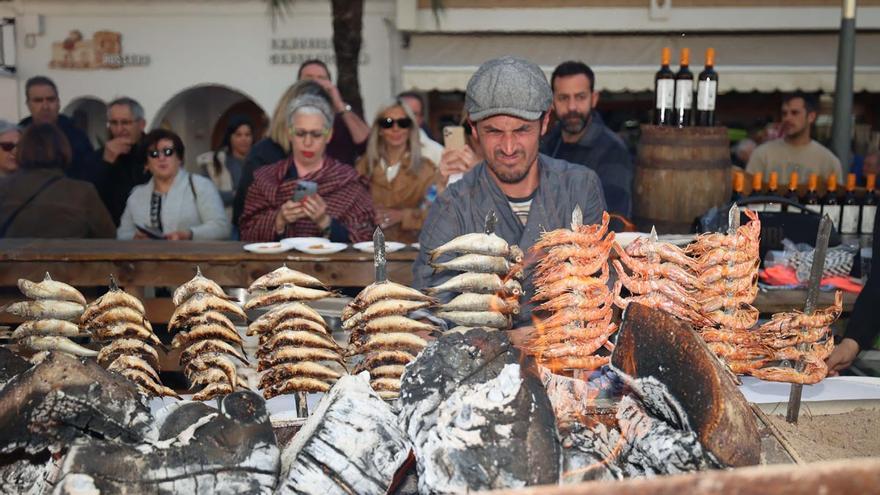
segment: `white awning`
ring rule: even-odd
[[[659,54],[664,46],[671,46],[675,51],[673,66],[677,66],[677,49],[682,46],[691,47],[691,68],[696,74],[702,69],[704,48],[713,47],[717,51],[716,68],[720,75],[719,91],[762,92],[803,90],[833,92],[836,76],[837,34],[817,34],[757,35],[711,35],[679,37],[648,35],[629,36],[605,35],[538,36],[532,35],[413,35],[409,49],[404,50],[403,87],[423,90],[464,91],[469,78],[483,61],[508,54],[521,56],[540,64],[549,78],[556,64],[566,60],[580,60],[590,65],[596,74],[598,89],[617,92],[653,91],[653,77],[659,65]],[[856,66],[854,84],[855,91],[880,91],[880,49],[880,33],[857,34]]]

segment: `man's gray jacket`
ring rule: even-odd
[[[562,228],[569,228],[573,209],[577,204],[582,208],[584,224],[599,223],[606,207],[601,186],[596,173],[585,167],[539,155],[538,161],[540,182],[530,208],[527,224],[523,226],[512,210],[506,197],[492,177],[485,160],[452,185],[433,203],[420,234],[420,253],[413,266],[414,287],[420,289],[436,286],[460,272],[447,272],[435,273],[429,263],[428,252],[460,235],[483,231],[487,212],[494,210],[498,219],[496,234],[512,244],[518,245],[526,255],[527,266],[523,283],[524,295],[520,300],[522,308],[517,325],[530,324],[531,304],[527,304],[535,292],[531,280],[536,258],[530,255],[529,250],[537,241],[542,232]],[[437,261],[445,261],[458,255],[454,253],[441,256]],[[454,294],[447,293],[440,296],[448,301]]]

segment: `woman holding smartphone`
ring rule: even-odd
[[[326,148],[332,137],[334,114],[326,100],[315,95],[303,95],[293,100],[288,109],[288,123],[291,152],[290,156],[272,165],[265,166],[255,171],[253,182],[248,189],[239,223],[242,241],[270,241],[290,237],[322,236],[337,242],[361,242],[371,238],[374,227],[374,210],[367,183],[353,168],[326,155]]]
[[[190,174],[182,168],[185,150],[181,138],[169,130],[157,129],[150,132],[144,139],[144,148],[147,155],[146,163],[152,177],[147,183],[134,187],[128,199],[117,232],[117,239],[136,239],[163,238],[169,240],[227,240],[230,235],[231,224],[224,211],[221,197],[211,180],[203,176]]]
[[[408,243],[417,242],[420,230],[427,212],[427,194],[430,187],[438,184],[440,177],[433,163],[420,155],[420,134],[413,114],[405,103],[396,100],[380,108],[373,122],[367,144],[367,153],[357,162],[356,170],[370,181],[373,201],[376,208],[376,223],[380,225],[385,233],[386,239]]]

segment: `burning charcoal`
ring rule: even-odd
[[[0,456],[0,486],[3,493],[13,493],[21,495],[38,495],[51,492],[51,486],[47,480],[55,469],[55,465],[48,450],[37,456],[23,455],[16,454]]]
[[[622,451],[627,445],[617,429],[609,428],[600,423],[590,429],[579,423],[574,423],[569,430],[562,438],[563,454],[561,484],[573,484],[585,481],[621,479],[625,477],[623,471],[616,463]]]
[[[619,403],[617,416],[622,435],[629,448],[624,452],[622,465],[628,476],[647,476],[663,474],[675,474],[696,471],[718,466],[710,462],[697,437],[696,433],[691,430],[680,430],[648,414],[639,401],[631,396],[625,396]]]
[[[385,494],[391,485],[396,472],[406,462],[410,449],[406,436],[398,427],[397,418],[386,403],[371,389],[367,373],[340,378],[311,415],[282,455],[285,475],[277,494]]]
[[[0,386],[5,383],[13,377],[25,371],[32,365],[18,356],[7,348],[5,347],[0,347]]]
[[[56,493],[72,495],[77,487],[93,487],[103,493],[268,493],[277,485],[280,458],[263,399],[253,392],[233,392],[219,401],[219,411],[197,403],[177,403],[159,414],[158,439],[150,438],[141,443],[108,442],[98,438],[82,440],[73,446],[63,463]]]
[[[34,455],[53,445],[66,446],[78,437],[91,436],[113,440],[138,441],[143,439],[150,423],[148,409],[142,404],[135,386],[123,377],[108,372],[91,360],[85,362],[64,353],[52,352],[39,364],[12,378],[0,391],[0,453],[10,453],[21,448]]]
[[[473,491],[552,483],[558,482],[560,451],[552,407],[538,376],[537,368],[532,359],[524,356],[513,347],[504,333],[481,329],[475,329],[463,334],[455,333],[443,335],[408,366],[402,379],[400,418],[413,444],[419,471],[419,491],[425,493]]]

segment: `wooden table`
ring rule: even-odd
[[[47,271],[56,279],[80,288],[106,286],[112,273],[121,286],[136,293],[144,286],[176,287],[193,277],[197,265],[205,276],[226,287],[246,287],[255,279],[285,263],[291,268],[313,275],[332,287],[364,287],[374,281],[373,255],[351,249],[328,255],[311,255],[293,251],[276,254],[257,254],[244,251],[240,242],[189,242],[89,240],[18,239],[0,239],[0,287],[14,287],[18,279],[41,280]],[[408,285],[412,282],[411,266],[418,253],[414,248],[387,254],[388,279]],[[145,300],[148,317],[155,322],[165,322],[173,310],[169,297]],[[0,304],[22,298],[15,293],[0,298]],[[0,317],[0,322],[18,321],[4,312]]]

